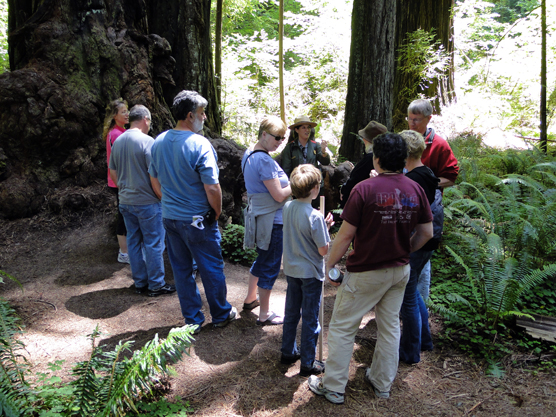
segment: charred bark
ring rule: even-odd
[[[348,160],[356,162],[362,157],[363,146],[360,140],[354,134],[366,126],[369,121],[374,120],[392,128],[391,112],[393,100],[394,69],[394,46],[396,3],[388,0],[354,0],[352,19],[352,35],[345,117],[340,150],[340,155]]]
[[[195,0],[179,2],[167,0],[155,2],[151,0],[9,0],[9,50],[11,71],[0,75],[0,217],[15,218],[33,215],[46,206],[57,212],[63,203],[60,191],[106,183],[106,161],[105,144],[101,137],[105,106],[111,100],[122,97],[131,105],[143,104],[151,110],[153,119],[151,136],[174,126],[168,102],[174,91],[188,88],[197,90],[209,100],[209,128],[218,133],[220,123],[212,73],[209,25],[210,2]],[[226,196],[231,213],[237,218],[241,207],[241,196]],[[236,158],[243,152],[236,145],[235,152],[226,152],[220,161],[222,167],[229,165],[225,155]],[[161,15],[165,16],[168,39],[152,29],[162,27]],[[223,189],[229,185],[233,191],[235,184],[222,184]],[[239,202],[239,207],[233,207],[233,202]],[[180,8],[172,9],[178,3]]]

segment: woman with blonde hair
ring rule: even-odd
[[[116,140],[125,130],[125,126],[129,121],[129,115],[127,102],[120,98],[109,103],[106,109],[106,116],[104,122],[103,135],[103,139],[106,143],[107,157],[107,166],[109,163],[112,146]],[[119,210],[118,188],[111,178],[109,168],[108,171],[108,188],[115,194],[117,202],[117,227],[116,231],[119,247],[120,247],[117,260],[121,263],[125,263],[129,264],[129,259],[127,249],[126,234],[127,234],[123,217]]]
[[[405,289],[404,296],[400,312],[403,325],[400,339],[399,360],[408,364],[419,363],[421,351],[429,351],[433,349],[433,344],[428,321],[428,311],[418,288],[419,277],[423,268],[430,259],[434,250],[438,245],[434,238],[426,243],[422,248],[410,254],[410,277]],[[436,191],[439,186],[439,180],[434,174],[431,169],[422,163],[421,157],[425,148],[425,142],[423,136],[416,131],[406,130],[399,133],[407,144],[408,154],[405,167],[407,171],[406,176],[419,184],[425,192],[433,213],[435,212],[433,204],[435,200]]]
[[[244,176],[248,199],[248,205],[245,211],[245,238],[244,247],[256,249],[258,255],[251,268],[247,295],[244,301],[243,310],[251,310],[260,305],[258,325],[278,325],[283,323],[283,318],[270,310],[270,294],[280,270],[283,247],[283,230],[282,210],[291,193],[288,177],[282,168],[270,157],[270,152],[275,152],[285,138],[286,125],[278,116],[269,116],[264,118],[260,125],[257,143],[245,152],[242,161],[242,169]]]

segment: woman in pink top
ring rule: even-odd
[[[103,138],[106,142],[107,156],[107,164],[109,164],[112,146],[117,138],[125,131],[125,126],[129,121],[129,116],[127,103],[121,99],[110,101],[106,109],[106,115],[104,123]],[[118,189],[116,184],[112,180],[108,169],[108,185],[110,190],[115,193],[118,204],[118,214],[117,229],[116,229],[118,241],[120,248],[118,256],[118,262],[129,264],[129,258],[127,253],[126,230],[124,220],[122,215],[119,211]]]

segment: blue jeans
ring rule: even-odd
[[[418,282],[417,289],[424,301],[428,299],[430,293],[431,277],[431,262],[429,257],[429,260],[422,269],[422,270],[418,278]],[[431,257],[434,252],[432,250]]]
[[[418,291],[417,287],[419,276],[425,264],[429,261],[433,251],[429,251],[419,250],[410,254],[410,277],[406,287],[404,297],[401,308],[401,317],[403,324],[400,342],[399,359],[404,362],[409,364],[418,363],[420,360],[420,352],[423,350],[432,350],[433,346],[428,320],[428,311],[421,295]]]
[[[321,299],[322,285],[322,281],[315,278],[295,278],[287,276],[288,285],[286,299],[281,354],[286,357],[292,357],[298,353],[296,341],[296,331],[300,318],[302,318],[301,341],[301,346],[300,350],[301,358],[301,366],[307,368],[311,368],[315,359],[316,345],[319,333],[321,332],[319,321],[319,310]]]
[[[224,263],[221,251],[221,237],[217,221],[201,230],[184,221],[168,219],[164,218],[163,222],[167,235],[168,255],[173,269],[175,283],[182,312],[186,324],[196,324],[200,325],[204,322],[205,317],[201,310],[202,306],[202,300],[193,273],[193,259],[196,260],[209,306],[213,324],[225,321],[231,312],[231,306],[226,299],[227,290],[224,272]]]
[[[272,231],[270,244],[268,250],[263,250],[257,247],[256,250],[258,255],[249,272],[254,276],[258,278],[258,287],[268,290],[272,290],[274,284],[280,271],[283,248],[283,224],[274,224]]]
[[[148,287],[149,290],[154,291],[159,289],[165,285],[165,274],[163,258],[165,232],[162,222],[161,203],[147,205],[132,205],[120,204],[119,209],[124,219],[127,232],[126,238],[132,275],[136,288],[143,288]]]

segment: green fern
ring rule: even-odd
[[[16,316],[14,311],[5,300],[0,299],[0,411],[0,415],[15,416],[19,416],[26,412],[28,408],[25,399],[30,394],[31,389],[25,378],[29,368],[29,365],[21,353],[24,348],[24,344],[15,338],[21,331],[19,325],[19,320]]]
[[[130,358],[123,357],[124,351],[130,351],[133,342],[119,343],[113,352],[104,353],[95,343],[101,334],[98,327],[88,336],[91,342],[91,354],[89,360],[76,364],[72,374],[77,377],[69,386],[61,385],[57,388],[51,383],[45,384],[33,390],[25,379],[29,369],[29,364],[19,352],[24,349],[24,345],[13,337],[20,333],[18,321],[8,303],[0,299],[0,416],[19,417],[26,415],[34,415],[42,410],[47,410],[55,415],[78,416],[82,417],[93,416],[124,416],[130,409],[138,413],[135,403],[145,397],[152,397],[154,388],[161,378],[171,374],[170,364],[180,360],[191,345],[194,326],[185,326],[171,331],[166,339],[159,339],[157,335],[141,349],[134,352]]]
[[[161,377],[169,375],[170,370],[169,363],[179,360],[191,345],[194,326],[183,326],[185,327],[171,331],[166,340],[160,340],[157,335],[140,350],[134,352],[131,358],[121,358],[124,352],[130,350],[132,342],[119,343],[113,352],[103,353],[99,348],[95,347],[95,341],[100,335],[98,328],[89,336],[93,345],[93,351],[89,361],[79,363],[74,369],[74,373],[80,377],[73,383],[76,387],[76,400],[72,409],[78,409],[81,415],[110,416],[120,417],[126,415],[127,409],[131,409],[138,413],[135,404],[140,398],[152,394],[154,385],[159,381]]]

